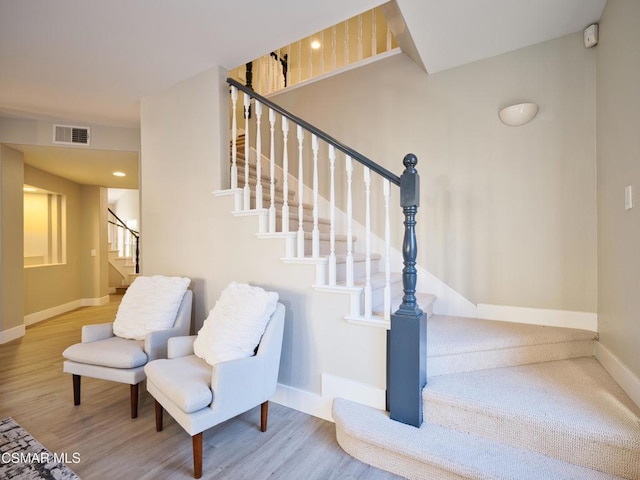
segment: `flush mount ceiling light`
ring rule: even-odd
[[[321,44],[318,40],[314,40],[313,42],[312,40],[311,47],[313,49],[319,49],[321,45]]]
[[[498,112],[500,119],[505,125],[512,126],[521,126],[531,121],[536,115],[540,107],[536,103],[530,102],[526,102],[505,107]]]
[[[120,171],[117,171],[113,172],[113,175],[119,177],[125,177],[126,175],[126,173]]]

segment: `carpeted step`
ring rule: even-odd
[[[460,480],[464,479],[487,480],[614,480],[618,477],[551,458],[547,456],[524,450],[479,437],[425,422],[419,429],[390,420],[386,412],[342,399],[336,398],[333,405],[333,414],[338,442],[345,451],[361,461],[412,480]]]
[[[445,374],[519,365],[566,359],[592,356],[597,333],[591,331],[458,317],[434,315],[427,324],[427,372],[429,377]]]
[[[594,358],[582,358],[432,377],[423,391],[425,421],[515,447],[525,449],[563,461],[628,479],[640,479],[640,411]]]

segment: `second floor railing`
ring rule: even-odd
[[[231,71],[231,78],[249,87],[261,95],[267,95],[287,87],[296,85],[390,51],[399,46],[387,23],[381,7],[376,7],[337,24],[277,49]]]

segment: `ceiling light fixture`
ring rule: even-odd
[[[311,44],[311,48],[316,50],[320,48],[321,44],[318,40],[313,40]]]
[[[113,172],[113,175],[119,177],[125,177],[126,175],[126,173],[120,171],[117,171]]]
[[[505,125],[512,126],[521,126],[531,121],[536,115],[540,107],[536,103],[530,102],[525,102],[508,106],[499,110],[498,114],[500,119]]]

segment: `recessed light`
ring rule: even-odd
[[[312,40],[311,47],[313,49],[319,49],[321,45],[321,44],[318,40],[314,40],[313,42]]]
[[[120,171],[117,171],[113,172],[113,175],[119,177],[125,177],[126,175],[126,173]]]

